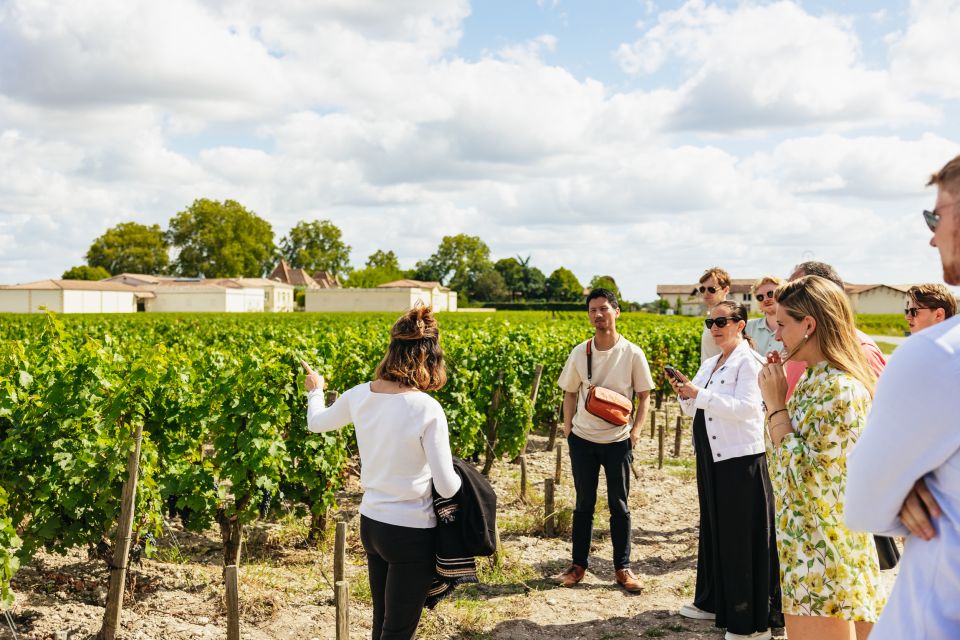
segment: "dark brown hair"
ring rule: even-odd
[[[748,311],[746,306],[731,300],[726,300],[719,303],[715,308],[720,307],[727,309],[730,316],[735,318],[739,321],[748,322]],[[756,350],[756,346],[751,336],[746,333],[746,324],[744,328],[741,332],[741,336],[748,344],[752,349]]]
[[[433,391],[444,387],[447,378],[443,351],[440,343],[439,328],[430,306],[416,306],[398,319],[391,330],[391,338],[387,352],[377,367],[375,377],[382,380],[392,381],[424,391]]]
[[[915,303],[929,309],[935,309],[939,308],[944,310],[946,320],[957,314],[957,300],[951,292],[944,286],[940,284],[922,284],[910,287],[907,294]]]

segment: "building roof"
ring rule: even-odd
[[[403,279],[389,282],[378,285],[379,288],[415,288],[430,289],[437,288],[444,291],[450,291],[449,288],[436,281],[422,281],[410,279]]]
[[[312,278],[320,288],[343,288],[337,276],[325,271],[317,271],[312,276]]]
[[[298,268],[297,269],[291,268],[285,259],[281,259],[277,266],[269,276],[269,279],[274,280],[295,286],[295,287],[320,288],[320,286],[304,269]]]
[[[232,280],[246,287],[275,287],[292,289],[295,287],[287,283],[272,279],[264,278],[237,278]]]
[[[92,291],[114,291],[136,293],[138,288],[117,282],[76,280],[54,279],[48,279],[34,282],[11,285],[0,285],[1,289],[28,290],[69,290]]]
[[[134,286],[141,286],[140,283],[151,285],[157,285],[169,281],[176,280],[176,276],[171,276],[129,273],[123,273],[101,280],[101,282],[120,282],[126,284],[131,284]],[[136,282],[131,283],[131,280]]]
[[[912,285],[875,284],[864,284],[858,285],[849,283],[845,283],[845,289],[848,294],[857,294],[872,290],[873,289],[884,287],[906,294],[909,289]]]

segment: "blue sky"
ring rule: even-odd
[[[376,249],[393,249],[406,267],[432,253],[443,236],[465,232],[485,239],[495,258],[528,254],[545,273],[564,265],[585,282],[597,274],[613,274],[629,299],[652,300],[656,284],[693,282],[705,267],[720,263],[736,277],[789,273],[791,265],[810,255],[833,263],[852,282],[940,281],[939,262],[918,214],[935,196],[923,186],[927,176],[960,151],[960,0],[897,2],[615,2],[418,0],[286,1],[261,6],[232,1],[73,0],[54,6],[25,0],[0,3],[0,284],[54,277],[82,261],[90,242],[110,226],[129,220],[162,225],[196,198],[235,199],[271,222],[278,239],[299,220],[330,219],[342,229],[357,267]]]

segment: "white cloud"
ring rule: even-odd
[[[676,10],[660,13],[657,23],[632,44],[621,44],[616,53],[622,68],[630,74],[651,74],[671,63],[684,71],[684,80],[677,88],[679,103],[672,119],[672,126],[681,129],[724,131],[819,125],[859,126],[934,121],[938,111],[899,94],[886,71],[867,69],[862,60],[859,40],[850,20],[830,15],[815,17],[793,2],[782,1],[766,5],[745,4],[729,10],[700,0],[691,0]]]
[[[906,90],[952,99],[960,98],[960,46],[960,3],[956,0],[912,0],[910,8],[909,23],[904,33],[892,35],[890,51],[892,73]]]

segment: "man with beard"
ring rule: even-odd
[[[865,431],[848,460],[848,478],[844,515],[849,527],[878,534],[908,536],[897,580],[887,604],[871,634],[871,640],[960,638],[960,420],[960,315],[919,332],[897,349],[877,386],[873,407]],[[930,244],[939,250],[945,283],[960,286],[960,155],[931,177],[929,184],[937,187],[936,207],[922,214],[933,235]]]

